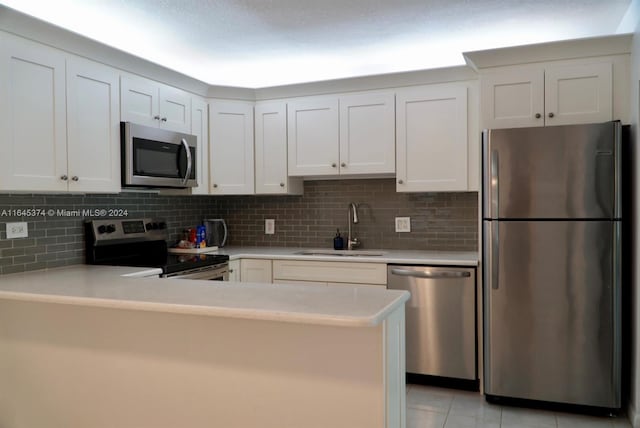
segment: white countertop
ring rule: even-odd
[[[265,284],[153,278],[141,278],[137,276],[158,274],[160,269],[82,265],[0,276],[0,299],[42,302],[175,313],[288,322],[357,327],[376,326],[386,318],[394,309],[409,299],[409,292],[378,287]]]
[[[312,260],[321,261],[335,261],[398,264],[407,264],[461,266],[478,266],[478,252],[434,251],[406,250],[385,250],[367,249],[362,251],[384,253],[380,256],[372,256],[318,255],[302,255],[297,253],[317,250],[322,251],[327,251],[327,249],[276,247],[223,247],[212,253],[229,255],[231,260],[243,258],[266,259]],[[348,254],[348,250],[342,250],[343,253]]]

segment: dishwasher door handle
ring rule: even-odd
[[[391,273],[395,275],[402,276],[422,278],[444,279],[449,278],[461,278],[470,277],[471,273],[467,271],[436,271],[424,270],[420,271],[405,269],[392,268]]]

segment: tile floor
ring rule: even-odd
[[[632,428],[626,416],[614,418],[586,416],[573,414],[495,405],[489,404],[479,393],[427,386],[407,384],[407,428],[587,428]]]

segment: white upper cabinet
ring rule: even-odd
[[[287,150],[287,106],[285,102],[280,101],[276,102],[258,102],[255,106],[255,190],[256,194],[303,194],[303,183],[301,178],[289,177],[287,165],[288,161]]]
[[[394,123],[394,93],[373,93],[332,97],[313,97],[296,100],[288,104],[288,118],[289,176],[351,175],[362,174],[392,174],[395,170]]]
[[[191,98],[189,94],[180,90],[151,80],[131,75],[122,75],[121,80],[121,120],[154,127],[159,127],[179,132],[190,133],[191,129]]]
[[[469,189],[468,178],[467,88],[461,85],[445,84],[399,91],[396,95],[396,144],[397,192],[446,191],[465,191]]]
[[[521,67],[512,67],[498,72],[487,72],[481,79],[482,95],[482,115],[484,128],[506,128],[591,123],[612,120],[613,103],[612,62],[599,63],[572,65],[536,65]]]
[[[76,191],[111,192],[119,192],[121,187],[120,164],[119,75],[116,70],[101,64],[78,58],[70,58],[67,62],[67,149],[69,190]]]
[[[198,186],[191,188],[192,194],[209,194],[209,150],[208,111],[208,105],[206,101],[197,97],[193,97],[191,101],[191,134],[197,136],[197,176]]]
[[[557,125],[591,123],[603,122],[612,120],[613,100],[612,87],[612,63],[598,63],[578,66],[564,66],[546,67],[545,72],[545,125]]]
[[[540,126],[544,124],[544,70],[537,68],[528,70],[508,71],[483,77],[481,85],[482,109],[483,124],[485,128],[504,128]]]
[[[167,129],[185,133],[190,133],[191,129],[191,95],[184,91],[165,85],[160,85],[159,100],[160,126]]]
[[[362,174],[395,173],[395,110],[393,93],[383,93],[381,94],[367,94],[339,97],[340,117],[340,174]]]
[[[310,98],[293,101],[288,104],[288,170],[290,176],[296,176],[335,175],[339,173],[338,167],[339,163],[339,137],[338,104],[337,98]]]
[[[209,107],[210,144],[209,146],[211,194],[254,194],[254,136],[253,103],[236,101],[229,101],[211,100]]]
[[[0,189],[15,191],[53,191],[116,192],[120,190],[119,119],[119,97],[118,72],[110,67],[68,55],[52,48],[12,36],[2,35],[0,51],[1,68],[0,91]]]
[[[0,38],[0,149],[0,188],[7,190],[52,191],[67,191],[68,181],[62,178],[67,176],[65,85],[65,57],[63,52],[19,38],[3,34]]]

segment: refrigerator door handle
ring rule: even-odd
[[[499,289],[499,223],[493,224],[493,221],[490,225],[491,231],[491,251],[490,255],[491,271],[491,285],[492,289]]]
[[[491,213],[490,217],[495,218],[499,218],[499,196],[498,192],[499,188],[499,156],[497,150],[492,150],[491,153],[490,177],[491,197]]]

